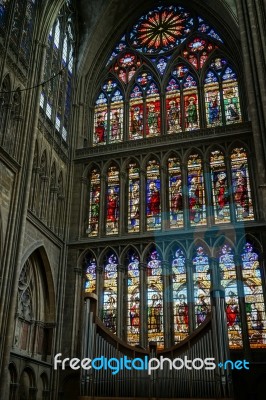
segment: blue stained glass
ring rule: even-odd
[[[195,87],[197,86],[196,82],[192,76],[190,75],[188,75],[184,83],[184,87],[186,88]]]
[[[120,91],[118,90],[116,90],[112,98],[111,99],[112,102],[116,102],[121,101],[123,100],[123,96],[122,96]]]
[[[110,79],[103,85],[103,88],[109,95],[117,85],[118,84],[114,81]]]
[[[126,48],[125,38],[125,34],[117,44],[115,47],[115,48],[106,65],[110,64],[113,59],[121,52]]]
[[[207,75],[204,81],[205,84],[218,82],[218,78],[217,77],[212,71],[208,71],[207,74]]]
[[[179,85],[178,81],[177,81],[173,78],[171,79],[170,80],[167,87],[166,86],[166,91],[170,92],[171,91],[179,90]]]
[[[137,78],[137,82],[144,88],[146,88],[147,84],[152,80],[152,76],[146,72],[144,72]]]
[[[167,59],[163,58],[159,58],[156,63],[156,66],[159,71],[161,75],[163,75],[165,70],[167,66]],[[154,59],[153,61],[155,61]]]
[[[223,80],[236,80],[236,75],[230,67],[227,67],[223,76],[222,77]]]
[[[199,26],[198,29],[199,32],[204,33],[213,38],[223,43],[223,42],[219,35],[215,32],[213,28],[205,22],[202,18],[198,17]]]
[[[148,95],[157,94],[159,91],[155,83],[153,81],[149,86],[149,90],[148,88],[147,93]]]
[[[96,101],[96,105],[107,104],[107,99],[104,93],[100,93],[100,94],[97,100]]]

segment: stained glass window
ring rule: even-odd
[[[188,185],[189,207],[189,214],[190,224],[193,226],[204,224],[206,224],[206,212],[205,197],[204,184],[203,173],[202,160],[199,154],[191,154],[188,160]]]
[[[59,133],[63,140],[67,141],[68,137],[69,121],[71,106],[71,97],[73,73],[73,49],[74,38],[73,17],[74,13],[70,6],[65,4],[61,9],[55,22],[49,34],[48,39],[47,51],[44,70],[44,79],[45,83],[41,94],[40,102],[40,106],[46,116],[53,124],[57,133]]]
[[[178,158],[174,157],[170,157],[168,160],[169,192],[169,206],[170,214],[169,212],[170,222],[170,228],[176,228],[183,227],[183,201],[182,186],[181,167]]]
[[[104,267],[104,276],[103,299],[103,306],[102,310],[103,314],[103,321],[107,328],[108,328],[114,333],[116,333],[117,321],[117,268],[118,262],[117,257],[114,253],[110,252],[107,254],[106,261]]]
[[[108,116],[107,103],[107,99],[106,95],[102,92],[98,97],[96,101],[95,111],[94,118],[94,138],[93,143],[94,145],[105,144],[107,143],[107,120]]]
[[[93,169],[90,175],[90,187],[89,191],[90,195],[89,202],[89,220],[87,232],[90,236],[97,236],[99,232],[99,222],[100,202],[101,186],[100,178],[100,174],[98,169]]]
[[[157,85],[153,82],[151,82],[147,89],[146,104],[146,112],[147,118],[146,116],[147,121],[146,130],[146,137],[158,136],[160,133],[160,102],[159,91]]]
[[[266,327],[265,304],[262,285],[262,277],[259,262],[259,257],[258,252],[253,249],[253,245],[249,242],[247,242],[244,247],[241,255],[242,259],[242,273],[244,285],[244,292],[246,309],[248,329],[249,339],[251,348],[257,348],[266,347]]]
[[[188,310],[187,289],[186,262],[184,253],[181,249],[177,249],[174,253],[172,257],[172,273],[173,279],[172,283],[173,287],[173,304],[174,326],[174,336],[175,344],[185,339],[188,334],[189,330],[189,314]]]
[[[120,186],[119,169],[115,165],[109,166],[107,177],[107,198],[106,229],[106,235],[118,234],[119,218],[119,202]]]
[[[202,68],[207,60],[209,56],[212,52],[217,46],[216,46],[208,41],[203,39],[199,37],[197,37],[187,44],[186,48],[183,52],[183,57],[187,59],[192,66],[197,70]]]
[[[120,91],[116,90],[111,98],[110,117],[110,123],[109,142],[112,143],[121,141],[123,137],[123,113],[124,115],[123,97]]]
[[[143,92],[139,85],[135,85],[132,90],[130,96],[130,111],[129,134],[129,139],[134,140],[143,138],[144,130],[143,114],[144,110],[143,103]]]
[[[222,116],[220,102],[220,93],[218,79],[217,75],[211,70],[209,70],[206,75],[204,88],[205,92],[205,105],[206,109],[207,127],[217,126],[221,125],[222,121]]]
[[[139,227],[140,217],[140,172],[138,164],[135,162],[130,162],[128,169],[128,232],[139,232],[140,226]]]
[[[161,257],[156,248],[152,248],[147,258],[147,279],[148,301],[148,342],[153,341],[157,343],[158,349],[163,347],[164,340],[163,331],[164,333],[163,316],[163,305],[162,276]]]
[[[5,27],[7,14],[8,5],[10,0],[1,0],[0,3],[0,26],[2,30]]]
[[[236,75],[232,68],[230,66],[226,66],[225,70],[223,71],[222,78],[222,83],[224,103],[226,124],[230,124],[237,123],[241,122],[242,118],[241,117],[241,113],[239,96],[238,85]]]
[[[161,185],[160,174],[160,168],[159,164],[157,160],[153,159],[148,162],[147,168],[146,191],[146,208],[147,226],[147,230],[156,230],[161,229],[161,196],[160,189]]]
[[[211,285],[209,267],[209,262],[208,257],[205,252],[203,247],[199,246],[196,250],[196,253],[192,260],[194,269],[193,277],[194,287],[195,315],[195,319],[196,327],[198,327],[201,323],[205,321],[206,317],[211,310],[210,301],[210,287]]]
[[[119,58],[112,69],[116,74],[120,80],[121,81],[125,84],[129,83],[142,63],[139,57],[137,57],[135,53],[129,52],[127,52],[122,55]]]
[[[229,345],[230,348],[241,348],[243,344],[242,339],[242,327],[241,323],[239,306],[238,293],[236,270],[234,259],[234,254],[232,250],[228,244],[224,244],[221,249],[219,255],[219,264],[221,279],[221,284],[225,289],[225,302],[227,322]]]
[[[96,261],[94,257],[94,256],[89,253],[88,252],[85,256],[84,260],[85,278],[85,293],[96,293]]]
[[[250,220],[254,219],[254,216],[251,193],[249,173],[247,157],[247,153],[245,149],[241,147],[234,149],[231,155],[232,182],[233,186],[233,192],[235,208],[236,216],[237,221]]]
[[[178,80],[172,77],[169,81],[167,86],[166,89],[166,98],[167,120],[167,133],[173,133],[180,132],[182,128],[181,127],[181,119],[180,96],[180,86]]]
[[[140,327],[140,284],[139,261],[139,257],[133,250],[128,253],[128,298],[127,305],[128,303],[127,314],[127,340],[131,345],[135,345],[139,343]]]
[[[184,88],[183,93],[184,98],[185,114],[185,130],[191,131],[192,130],[197,129],[199,128],[199,124],[198,101],[198,93],[197,84],[195,79],[192,75],[188,74],[183,83]]]
[[[210,159],[211,178],[212,186],[212,194],[213,198],[214,210],[215,223],[230,222],[229,196],[228,184],[227,175],[223,153],[219,150],[215,150],[211,152]]]

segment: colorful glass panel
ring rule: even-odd
[[[128,232],[139,232],[140,211],[140,171],[137,163],[130,163],[128,170]]]
[[[217,40],[221,42],[223,42],[219,35],[215,32],[213,28],[208,24],[200,17],[198,17],[198,25],[199,23],[198,30],[199,32],[204,33],[211,37],[212,38]]]
[[[144,129],[143,122],[143,95],[142,91],[139,86],[136,85],[132,90],[130,96],[130,111],[129,134],[129,138],[130,140],[134,140],[143,138]]]
[[[139,261],[139,257],[134,252],[130,252],[128,256],[129,256],[128,270],[128,298],[127,305],[128,303],[127,316],[127,339],[129,344],[134,345],[139,344],[140,326],[140,284]]]
[[[183,41],[191,31],[193,24],[193,20],[188,13],[182,7],[170,6],[159,6],[141,17],[137,23],[133,27],[130,36],[131,45],[140,52],[152,54],[157,53],[161,53],[172,49]]]
[[[90,203],[89,214],[89,222],[87,232],[89,236],[97,236],[99,232],[99,223],[100,201],[100,195],[101,191],[100,182],[100,175],[99,170],[95,169],[91,172],[90,177],[90,198],[89,205]]]
[[[85,293],[96,293],[96,262],[95,258],[91,255],[90,254],[86,254],[84,261],[85,275]]]
[[[134,75],[136,71],[141,65],[142,63],[140,59],[134,54],[130,52],[127,52],[121,56],[116,63],[113,68],[113,70],[119,78],[120,80],[126,84],[129,82]]]
[[[160,170],[159,163],[155,160],[151,160],[148,162],[147,169],[146,192],[146,208],[147,226],[147,230],[156,230],[161,229],[161,201],[160,188],[161,184],[160,175]]]
[[[234,254],[231,248],[226,244],[220,249],[219,260],[219,264],[221,279],[221,284],[225,289],[225,302],[227,322],[229,345],[230,348],[241,348],[243,344],[242,339],[242,329],[240,317],[238,294],[237,280],[236,273],[236,269],[234,261]]]
[[[161,75],[163,75],[167,66],[167,63],[170,57],[164,58],[166,57],[160,57],[160,58],[155,61],[156,60],[151,60],[155,62],[157,68]]]
[[[203,247],[199,246],[196,250],[196,254],[192,261],[193,261],[194,271],[193,275],[194,289],[195,313],[195,317],[196,327],[198,327],[201,323],[205,321],[206,317],[211,310],[210,299],[210,285],[211,287],[209,268],[209,262],[208,257],[205,253]]]
[[[107,183],[107,204],[106,227],[106,231],[107,235],[118,234],[119,218],[119,202],[120,186],[119,171],[116,166],[110,166],[108,170]]]
[[[211,151],[210,160],[211,177],[212,189],[212,194],[213,198],[214,210],[215,223],[221,223],[230,221],[229,194],[228,187],[227,174],[225,166],[224,156],[222,152],[218,150]]]
[[[210,70],[209,70],[206,75],[204,87],[205,97],[206,116],[207,122],[207,127],[213,127],[218,126],[222,124],[222,118],[220,102],[220,93],[218,79],[216,75]]]
[[[189,43],[188,44],[182,54],[184,58],[188,60],[191,65],[197,70],[202,68],[207,60],[209,56],[209,55],[217,46],[214,45],[206,40],[202,39],[203,38],[196,37]]]
[[[110,329],[114,333],[116,333],[117,321],[117,267],[118,263],[117,256],[111,252],[107,257],[107,260],[104,267],[104,276],[103,299],[103,306],[102,310],[103,316],[103,321],[106,327]]]
[[[147,258],[147,278],[148,300],[148,342],[152,341],[156,342],[159,349],[163,347],[164,340],[163,331],[164,333],[163,316],[163,308],[162,271],[160,255],[154,247],[150,252]]]
[[[93,145],[95,146],[99,145],[103,145],[107,143],[107,124],[108,118],[107,99],[104,93],[101,93],[96,101],[95,111],[94,114],[94,130]]]
[[[199,125],[198,100],[198,93],[197,84],[193,76],[189,74],[183,83],[183,87],[184,87],[183,91],[185,110],[185,130],[188,131],[199,129]]]
[[[121,52],[126,48],[125,35],[121,38],[121,39],[116,45],[114,50],[113,50],[112,54],[109,59],[107,63],[107,65],[111,63],[113,59],[117,57],[117,55]]]
[[[146,93],[147,93],[146,102],[146,119],[147,123],[146,126],[146,137],[150,137],[157,136],[160,134],[160,126],[161,122],[160,115],[160,99],[159,94],[158,96],[159,91],[156,84],[153,81],[149,86]]]
[[[206,224],[206,209],[205,200],[204,181],[203,174],[202,161],[201,157],[197,154],[192,154],[188,160],[188,185],[189,207],[189,214],[190,224],[193,226],[199,225]]]
[[[253,220],[254,216],[250,184],[247,156],[246,150],[243,148],[235,148],[231,155],[231,164],[232,176],[233,192],[235,207],[236,217],[237,221]]]
[[[242,258],[242,273],[244,284],[244,292],[246,308],[247,319],[249,339],[251,348],[266,348],[266,325],[265,304],[262,285],[262,276],[259,263],[259,257],[257,252],[255,252],[251,243],[246,243],[241,256]]]
[[[187,295],[187,289],[186,264],[185,255],[181,249],[177,249],[173,255],[172,260],[173,292],[173,304],[174,326],[174,336],[175,344],[183,340],[188,336],[189,326],[189,315]]]
[[[111,97],[110,114],[110,122],[109,139],[109,143],[121,142],[123,138],[123,125],[124,109],[123,98],[120,91],[116,90],[113,94],[112,99]]]
[[[183,202],[182,185],[181,168],[179,160],[175,157],[168,158],[169,191],[169,199],[170,221],[170,228],[176,228],[183,227]]]
[[[241,122],[242,118],[241,117],[240,101],[239,99],[238,84],[236,79],[236,75],[230,67],[227,67],[224,72],[222,76],[222,83],[224,103],[226,124],[230,124],[237,123]]]
[[[176,133],[181,131],[181,118],[180,99],[180,95],[179,84],[177,80],[173,78],[171,78],[168,83],[166,90],[166,98],[167,120],[167,133],[171,134],[172,133]]]

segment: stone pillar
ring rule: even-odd
[[[124,295],[124,285],[125,269],[123,265],[118,265],[117,268],[118,273],[117,284],[118,295],[117,298],[117,313],[116,317],[117,329],[117,335],[119,338],[123,338],[125,333],[124,330],[124,301],[123,303]]]
[[[46,217],[46,213],[47,207],[46,209],[47,201],[47,189],[49,178],[48,176],[42,175],[40,178],[41,182],[40,189],[40,202],[39,215],[40,219],[44,220],[45,223]]]
[[[77,348],[78,330],[80,318],[81,296],[81,290],[83,291],[84,289],[82,285],[83,281],[82,276],[82,269],[81,267],[77,267],[75,268],[74,269],[75,276],[74,291],[74,304],[73,309],[74,311],[72,325],[72,330],[71,351],[71,357],[75,357],[77,353]]]
[[[50,188],[50,196],[49,207],[49,211],[48,211],[50,215],[48,216],[49,226],[53,231],[55,228],[55,224],[56,212],[59,211],[57,207],[58,192],[59,190],[57,186],[54,186]]]
[[[252,123],[252,128],[254,140],[255,159],[256,167],[256,177],[258,188],[258,196],[261,202],[259,212],[260,216],[266,217],[266,138],[265,134],[266,114],[266,88],[263,83],[265,80],[265,70],[266,48],[265,39],[266,33],[265,28],[266,24],[265,9],[265,1],[243,0],[236,0],[237,11],[240,31],[243,56],[243,62],[245,71],[248,102],[248,113]]]

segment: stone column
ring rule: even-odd
[[[265,40],[266,32],[265,1],[243,0],[236,0],[237,11],[240,31],[243,57],[243,62],[245,71],[248,102],[248,113],[252,123],[252,128],[254,140],[257,185],[259,198],[261,202],[259,211],[260,215],[266,217],[266,138],[265,134],[266,114],[266,88],[264,83],[265,79],[265,70],[266,48]]]
[[[117,284],[117,289],[118,293],[117,298],[117,309],[116,313],[117,313],[116,317],[117,329],[117,335],[120,339],[124,337],[124,301],[123,303],[124,296],[124,285],[125,269],[123,265],[118,265],[117,268],[118,273]]]
[[[82,268],[80,267],[75,267],[74,270],[75,277],[74,290],[74,304],[73,308],[74,312],[72,326],[72,330],[71,351],[71,357],[75,357],[77,353],[77,346],[78,330],[80,318],[80,309],[81,303],[80,305],[81,297],[81,290],[83,291],[84,289],[82,283],[83,283],[82,274]]]

